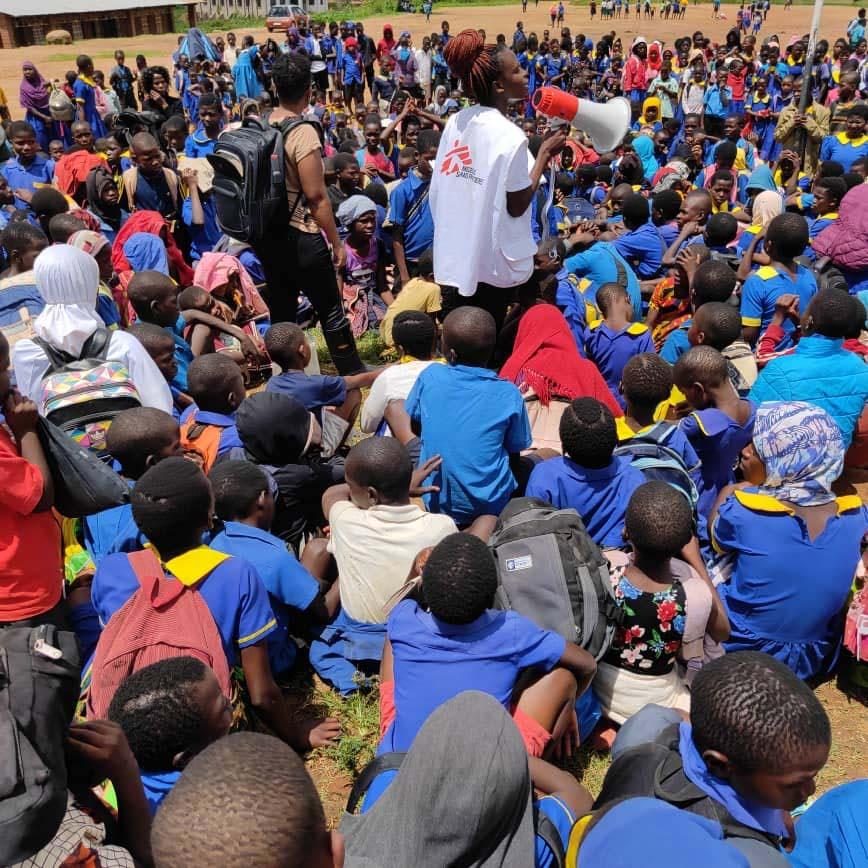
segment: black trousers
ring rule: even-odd
[[[446,286],[441,286],[442,306],[442,318],[453,310],[463,306],[476,306],[489,312],[494,318],[498,334],[502,329],[508,308],[515,300],[518,287],[501,288],[484,283],[479,283],[473,296],[461,296],[456,287]]]

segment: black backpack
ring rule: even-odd
[[[13,626],[0,628],[0,865],[7,865],[27,859],[47,844],[55,834],[65,814],[67,805],[67,781],[64,757],[64,741],[79,691],[80,663],[78,646],[74,634],[46,625],[32,628]]]
[[[402,752],[389,752],[374,757],[361,771],[353,786],[345,809],[348,814],[355,814],[357,807],[367,793],[374,781],[380,774],[390,771],[398,771],[407,753]],[[543,839],[550,851],[555,868],[566,868],[566,846],[557,827],[535,804],[533,814],[536,835]]]
[[[257,118],[245,118],[239,128],[221,133],[212,154],[206,157],[214,169],[213,193],[218,223],[222,231],[233,238],[253,245],[274,234],[275,228],[285,228],[292,212],[288,207],[284,168],[284,147],[286,138],[297,126],[310,123],[323,141],[322,127],[315,121],[303,118],[287,119],[278,126],[272,126]],[[302,197],[301,193],[292,211]]]
[[[500,609],[517,611],[542,628],[554,631],[585,649],[599,661],[608,650],[621,617],[610,582],[608,562],[589,535],[578,513],[571,509],[558,510],[541,499],[525,497],[513,499],[501,514],[489,544],[498,566],[499,585],[494,603]]]

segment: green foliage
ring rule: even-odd
[[[343,772],[355,777],[372,759],[377,745],[379,732],[379,694],[377,690],[372,691],[363,689],[348,697],[343,697],[335,691],[324,689],[316,693],[316,702],[325,707],[326,713],[339,719],[342,727],[342,735],[336,745],[322,749],[322,754],[330,760]]]
[[[173,17],[173,32],[178,33],[185,33],[189,28],[188,10],[186,6],[178,5],[173,7],[172,13]]]
[[[204,33],[218,31],[223,32],[242,29],[255,30],[263,30],[265,27],[265,19],[257,16],[249,16],[234,15],[226,17],[219,17],[207,19],[202,19],[198,22],[198,26]]]

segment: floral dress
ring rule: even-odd
[[[677,653],[681,646],[685,627],[686,593],[681,583],[677,580],[667,588],[653,593],[636,588],[625,575],[626,565],[611,570],[610,574],[616,601],[623,614],[623,621],[604,660],[611,665],[641,675],[665,675],[672,671]]]

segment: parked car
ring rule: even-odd
[[[310,23],[309,16],[301,6],[297,5],[275,5],[270,8],[266,18],[266,25],[268,32],[280,31],[285,33],[292,25],[308,27]]]

